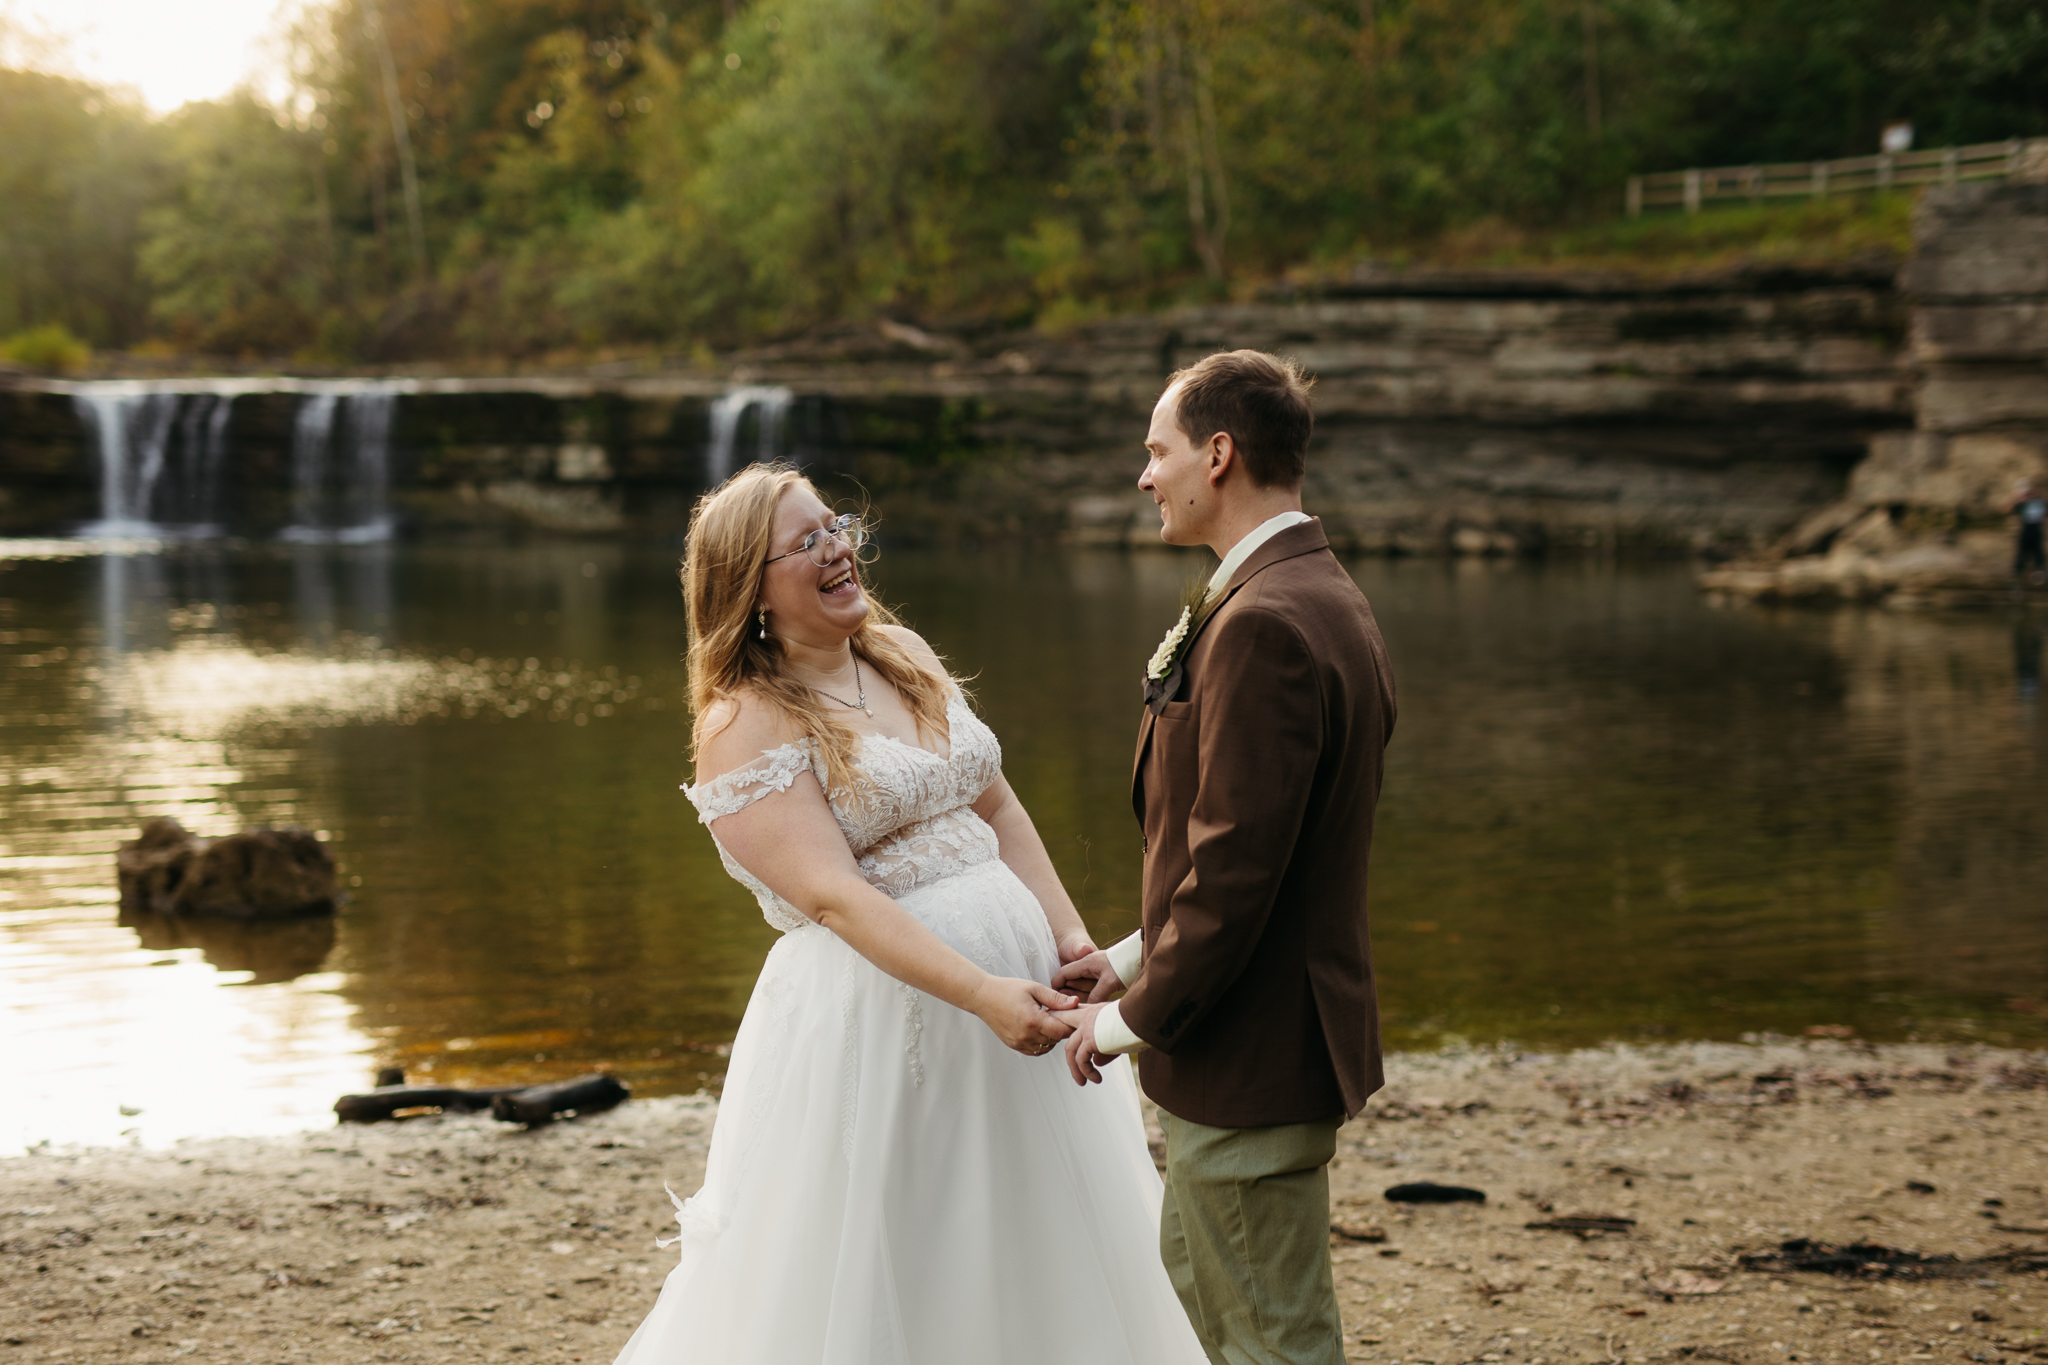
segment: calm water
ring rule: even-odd
[[[520,547],[312,547],[0,563],[0,1151],[20,1143],[300,1127],[385,1063],[464,1084],[549,1078],[609,1065],[645,1094],[712,1085],[772,931],[721,870],[686,801],[681,617],[670,554],[609,544]],[[1392,1040],[1403,1047],[1504,1039],[1540,1046],[1848,1025],[1864,1036],[2048,1041],[2048,752],[2038,691],[2042,633],[2026,618],[1716,610],[1698,599],[1683,568],[1368,561],[1352,566],[1382,620],[1403,695],[1374,866],[1375,933]],[[1139,671],[1198,564],[1165,555],[892,554],[878,568],[882,589],[958,666],[1006,746],[1007,770],[1099,938],[1133,927],[1139,847],[1127,795]],[[327,833],[352,899],[336,922],[239,931],[117,924],[112,848],[157,814],[204,833],[290,820]]]

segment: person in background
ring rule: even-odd
[[[2017,577],[2026,576],[2036,585],[2048,580],[2048,551],[2044,551],[2044,530],[2048,527],[2048,500],[2044,500],[2040,486],[2029,479],[2018,486],[2007,510],[2017,514],[2020,520],[2013,573]]]

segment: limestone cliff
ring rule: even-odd
[[[1965,186],[1929,192],[1917,211],[1914,254],[1902,280],[1911,311],[1914,430],[1878,433],[1840,499],[1808,517],[1768,555],[1701,575],[1710,591],[1779,600],[1880,600],[1892,605],[1964,605],[2004,600],[2032,589],[2012,576],[2015,527],[2008,509],[2018,485],[2031,480],[2048,484],[2048,143],[2038,144],[2040,179],[2009,184]]]
[[[600,371],[488,377],[420,373],[386,378],[400,389],[390,437],[390,497],[402,533],[430,534],[491,523],[575,534],[672,534],[719,463],[771,453],[808,463],[846,495],[872,498],[894,538],[934,541],[1021,539],[1140,545],[1156,543],[1156,511],[1135,486],[1150,409],[1170,371],[1216,349],[1250,346],[1298,356],[1317,377],[1318,424],[1306,497],[1342,547],[1365,552],[1501,554],[1580,549],[1753,554],[1839,494],[1872,435],[1910,424],[1909,384],[1899,362],[1907,327],[1891,260],[1822,268],[1747,269],[1672,279],[1560,272],[1362,272],[1342,286],[1095,322],[1058,335],[1000,325],[940,331],[887,322],[827,330],[702,365],[633,364]],[[91,518],[103,465],[64,385],[20,382],[0,390],[0,531],[44,531]],[[308,382],[210,381],[225,398],[219,520],[245,534],[272,534],[292,513],[295,455]],[[772,431],[758,412],[717,448],[719,399],[746,389],[782,394]],[[156,408],[173,469],[197,408]]]

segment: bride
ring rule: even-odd
[[[1158,1258],[1159,1182],[1148,1154],[1128,1063],[1107,1068],[1108,1086],[1076,1088],[1054,1046],[1070,1032],[1051,972],[1094,950],[1028,816],[1001,774],[999,747],[925,642],[864,595],[856,559],[864,534],[857,518],[835,516],[804,477],[788,469],[755,465],[733,476],[696,508],[683,569],[699,783],[686,789],[732,873],[783,936],[769,953],[736,1037],[702,1189],[678,1205],[681,1257],[619,1365],[953,1365],[957,1362],[1198,1365],[1204,1358]]]

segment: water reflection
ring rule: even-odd
[[[303,1125],[383,1062],[454,1082],[542,1079],[608,1064],[644,1093],[711,1085],[772,932],[721,869],[676,787],[688,775],[673,556],[656,548],[564,543],[518,547],[193,547],[159,555],[0,562],[0,1094],[31,1097],[0,1120],[0,1143]],[[1872,1037],[2048,1038],[2037,982],[2048,977],[2048,815],[2041,808],[2040,634],[2033,620],[1711,610],[1696,599],[1684,569],[1369,562],[1354,566],[1390,641],[1403,693],[1374,868],[1376,939],[1392,1036],[1407,1045],[1507,1037],[1538,1045],[1847,1024]],[[891,555],[881,585],[966,676],[1005,746],[1007,771],[1099,936],[1134,923],[1139,854],[1128,789],[1139,669],[1200,563],[1166,555]],[[273,821],[325,830],[351,900],[337,919],[252,929],[116,920],[112,849],[157,814],[206,835]]]
[[[116,920],[120,926],[134,930],[139,947],[158,953],[196,947],[205,962],[222,973],[246,973],[246,984],[263,985],[289,981],[319,971],[337,941],[336,918],[328,913],[301,916],[278,922],[233,921],[164,915],[122,906]]]
[[[2023,704],[2038,701],[2041,689],[2043,638],[2041,630],[2031,611],[2022,609],[2013,616],[2012,639],[2018,695]],[[2036,716],[2029,710],[2025,718],[2031,723]]]

